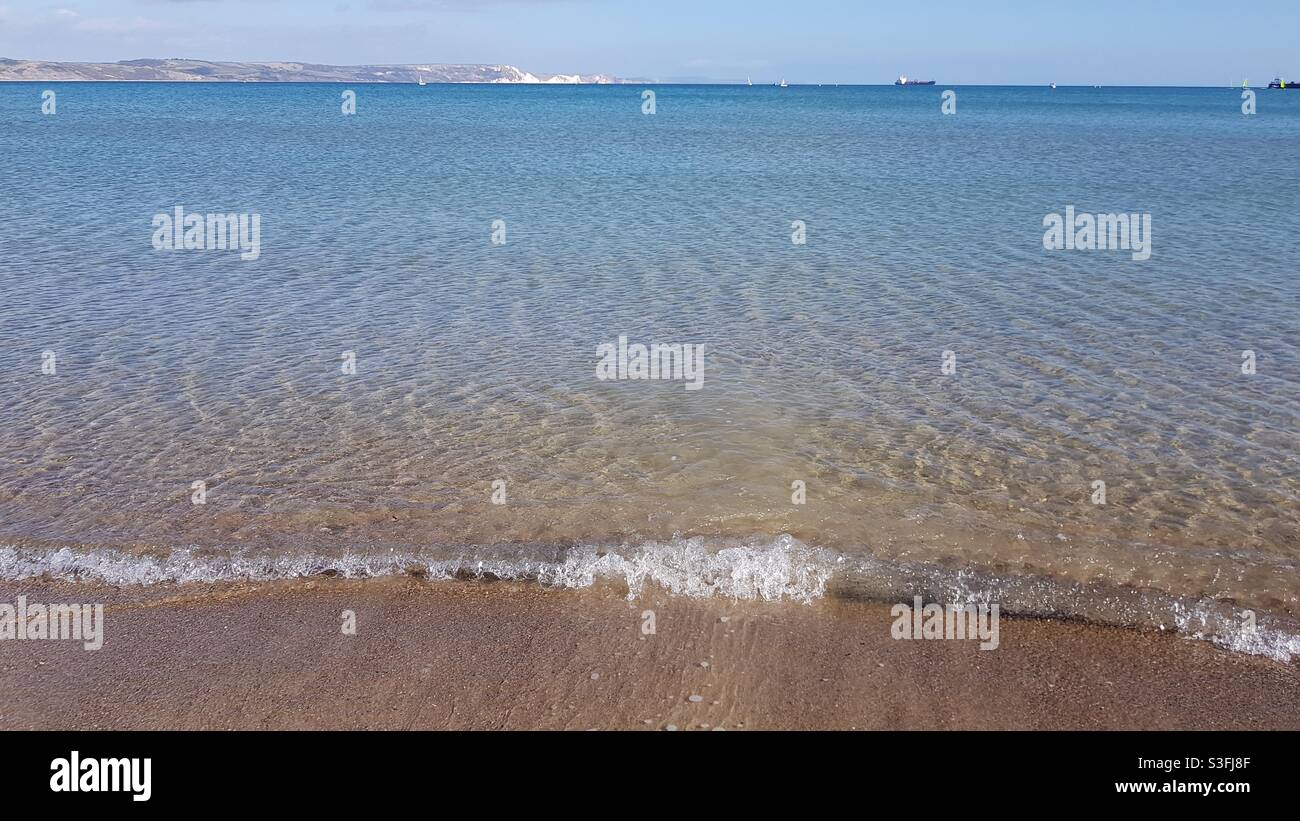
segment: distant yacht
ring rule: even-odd
[[[900,86],[930,86],[935,85],[935,80],[921,80],[911,79],[904,75],[900,75],[898,79],[895,81],[895,85]]]
[[[1268,88],[1273,89],[1293,89],[1297,87],[1296,82],[1289,82],[1279,75],[1269,84]]]
[[[753,83],[752,84],[752,79],[749,77],[747,77],[747,85],[752,87]]]
[[[778,85],[778,87],[783,88],[787,88],[788,84],[785,79],[782,79]]]
[[[417,81],[419,86],[425,86],[426,84],[425,79],[421,76],[416,79],[418,80]]]
[[[1054,81],[1050,84],[1050,88],[1054,90],[1057,89],[1057,85]]]

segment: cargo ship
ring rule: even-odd
[[[1268,88],[1273,89],[1293,89],[1297,87],[1296,82],[1289,82],[1281,77],[1277,77],[1269,84]]]
[[[895,81],[895,85],[902,86],[931,86],[935,85],[935,80],[921,80],[911,79],[904,75],[900,75],[900,77]]]

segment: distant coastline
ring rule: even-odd
[[[716,86],[749,85],[759,88],[777,85],[769,80],[693,77],[620,77],[609,74],[553,74],[532,72],[507,64],[373,64],[346,66],[288,61],[213,61],[179,58],[148,58],[106,62],[45,61],[0,57],[0,83],[23,82],[89,82],[330,83],[417,84],[422,80],[428,84],[629,85],[681,85]],[[883,79],[847,82],[790,82],[789,87],[881,87],[901,85],[895,80]],[[944,88],[1049,88],[1053,85],[1045,82],[1003,83],[960,82],[945,82]],[[1174,88],[1189,89],[1222,88],[1218,85],[1109,85],[1109,89],[1140,88]],[[1056,86],[1062,89],[1100,89],[1104,86],[1088,83],[1063,83]],[[934,81],[918,82],[910,80],[903,85],[927,87],[935,85]],[[1229,90],[1240,91],[1244,86],[1231,85]]]
[[[284,61],[270,62],[223,62],[175,58],[130,60],[115,62],[65,62],[0,58],[0,82],[11,81],[242,82],[339,82],[364,83],[469,83],[514,84],[618,84],[631,81],[604,74],[535,74],[510,65],[466,64],[410,64],[341,66]]]

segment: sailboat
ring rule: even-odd
[[[425,79],[421,76],[416,79],[418,80],[417,81],[419,86],[425,86],[426,84]]]
[[[788,88],[788,84],[785,79],[782,79],[778,85],[778,87],[783,88]]]
[[[747,85],[752,87],[752,80],[751,78],[747,76]]]

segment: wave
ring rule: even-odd
[[[1236,652],[1269,657],[1285,663],[1300,657],[1300,626],[1284,616],[1246,611],[1227,601],[1183,599],[1153,590],[1116,585],[1086,584],[1026,574],[995,576],[971,567],[958,569],[845,556],[783,535],[770,540],[713,542],[697,537],[610,547],[585,545],[566,548],[505,546],[475,548],[458,557],[435,558],[415,552],[317,554],[217,553],[177,548],[165,556],[137,555],[111,549],[45,550],[0,545],[0,579],[16,581],[41,578],[70,582],[96,582],[116,586],[282,580],[325,575],[353,579],[411,575],[430,579],[492,579],[535,582],[555,588],[588,588],[603,580],[625,585],[629,601],[640,598],[650,585],[676,596],[811,603],[826,596],[896,603],[920,596],[926,601],[960,605],[997,603],[1002,614],[1070,619],[1112,626],[1170,631]]]
[[[557,562],[504,556],[432,559],[412,553],[322,555],[264,554],[213,555],[180,548],[162,558],[101,549],[85,552],[64,548],[48,552],[0,546],[0,578],[16,580],[44,577],[65,581],[91,581],[120,586],[235,581],[261,581],[327,575],[355,579],[412,574],[432,579],[481,578],[535,581],[552,587],[589,588],[599,579],[620,580],[627,586],[629,599],[639,597],[649,582],[679,596],[810,602],[823,596],[835,563],[831,552],[808,548],[789,536],[761,546],[734,546],[710,551],[703,539],[682,539],[667,543],[647,543],[635,549],[610,550],[593,547],[572,548]]]

